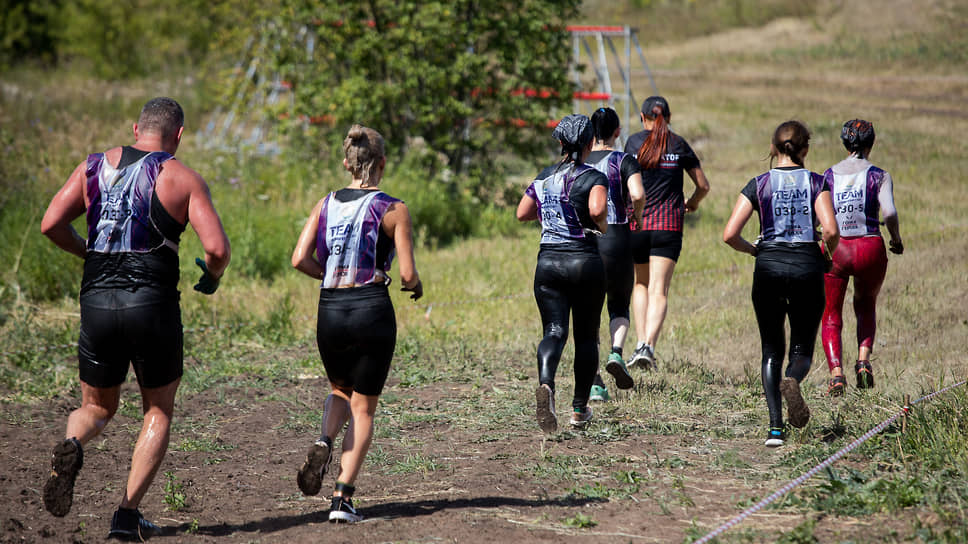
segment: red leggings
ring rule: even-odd
[[[857,322],[857,341],[859,347],[872,348],[876,329],[876,299],[886,274],[887,264],[887,255],[883,239],[879,236],[842,238],[833,255],[833,265],[831,271],[825,274],[825,308],[822,320],[821,335],[822,343],[830,370],[841,365],[842,347],[841,335],[843,326],[842,312],[846,290],[850,276],[854,276],[854,293],[853,306]]]

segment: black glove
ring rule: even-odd
[[[900,240],[896,240],[892,239],[889,243],[889,250],[893,253],[899,255],[903,254],[904,248],[903,244]]]
[[[422,283],[419,279],[417,283],[413,288],[402,287],[400,291],[410,292],[414,293],[409,297],[415,301],[422,297],[423,293]]]
[[[198,291],[204,294],[210,295],[215,293],[219,286],[220,280],[215,278],[208,269],[204,260],[200,258],[196,258],[195,261],[196,265],[202,270],[203,274],[194,286],[194,290]]]

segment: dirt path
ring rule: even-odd
[[[300,401],[310,401],[326,388],[318,379],[278,384],[247,377],[238,382],[179,398],[171,449],[141,509],[164,529],[163,542],[317,542],[321,535],[335,542],[438,541],[467,542],[557,542],[596,539],[606,542],[681,542],[694,522],[708,528],[739,513],[738,502],[764,496],[787,481],[773,466],[783,453],[764,449],[754,439],[708,439],[709,433],[630,434],[616,437],[608,424],[596,426],[587,433],[562,433],[551,440],[541,437],[528,414],[520,414],[521,424],[503,428],[484,419],[468,421],[443,415],[462,413],[448,407],[498,401],[499,393],[482,393],[469,387],[445,384],[419,389],[389,388],[373,448],[359,480],[358,505],[368,520],[356,526],[331,526],[327,521],[329,475],[321,497],[303,497],[295,485],[294,475],[314,434],[308,418],[296,411]],[[6,406],[0,433],[2,527],[0,542],[95,542],[103,540],[119,496],[139,421],[122,413],[134,414],[134,405],[125,405],[103,435],[89,443],[70,514],[56,519],[43,510],[41,494],[49,452],[76,400],[66,399],[27,408]],[[787,530],[803,522],[804,516],[771,509],[746,521],[745,529]],[[411,423],[387,430],[386,420],[405,416]],[[656,421],[621,421],[624,426],[654,428]],[[524,385],[496,384],[517,394],[528,393]],[[136,404],[137,396],[128,384],[124,396]],[[594,521],[592,527],[573,527],[583,519]],[[731,458],[738,469],[722,462]]]

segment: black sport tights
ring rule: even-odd
[[[539,253],[534,282],[534,293],[541,317],[544,336],[537,349],[537,358],[540,383],[549,385],[555,391],[555,376],[568,335],[569,311],[574,321],[575,360],[574,365],[575,387],[572,405],[576,409],[584,409],[587,405],[591,387],[598,368],[598,340],[601,311],[605,294],[603,264],[598,254],[543,250]]]
[[[762,382],[767,402],[771,427],[782,427],[783,421],[780,389],[781,373],[785,349],[785,320],[789,317],[790,335],[789,363],[784,375],[795,378],[799,383],[806,376],[811,366],[816,336],[824,308],[824,287],[822,274],[811,274],[797,278],[779,276],[759,269],[753,275],[752,299],[762,342]]]

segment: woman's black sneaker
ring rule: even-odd
[[[332,498],[331,509],[329,515],[329,521],[337,523],[341,522],[350,523],[360,522],[363,518],[353,506],[350,498],[345,498],[341,496],[335,496]]]

